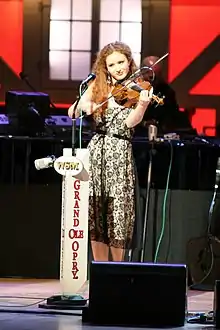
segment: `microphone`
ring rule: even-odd
[[[216,169],[216,173],[215,184],[215,189],[218,189],[218,187],[220,179],[220,157],[218,157]]]
[[[91,81],[95,79],[96,77],[97,76],[93,73],[90,73],[86,79],[82,81],[81,85],[82,83],[82,85],[87,84]]]
[[[150,72],[152,74],[151,81],[153,82],[155,79],[155,73],[151,65],[151,67],[146,66],[142,66],[144,67],[141,67],[141,72],[142,76],[146,74],[148,72]]]
[[[149,125],[148,130],[148,137],[149,141],[156,141],[157,137],[157,133],[158,131],[157,126],[153,125]]]
[[[142,67],[137,70],[132,74],[130,75],[129,80],[134,80],[140,76],[143,76],[143,71],[149,71],[151,72],[153,76],[152,81],[154,80],[155,76],[155,74],[152,68],[147,66],[144,66]]]
[[[25,72],[20,72],[19,75],[22,81],[23,80],[27,80],[28,78],[27,74],[23,73]]]
[[[152,74],[152,81],[154,81],[155,77],[155,73],[153,69],[153,67],[159,63],[170,54],[168,53],[167,53],[164,55],[156,61],[156,62],[149,66],[143,66],[141,67],[135,72],[130,76],[130,80],[131,78],[132,80],[136,78],[141,75],[143,75],[143,71],[150,71]]]
[[[53,167],[53,165],[56,159],[54,155],[50,155],[52,156],[48,156],[44,158],[38,159],[37,159],[34,161],[35,167],[37,170],[40,170],[48,168]]]

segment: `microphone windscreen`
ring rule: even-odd
[[[54,158],[52,157],[47,157],[45,158],[37,159],[34,161],[35,167],[38,170],[44,169],[49,167],[53,165],[54,161]]]
[[[19,75],[22,80],[29,78],[28,77],[24,72],[20,72]]]

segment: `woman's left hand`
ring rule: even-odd
[[[153,94],[153,88],[152,86],[150,90],[143,90],[140,92],[139,103],[138,101],[139,105],[140,105],[144,107],[146,107],[148,105],[152,98]]]

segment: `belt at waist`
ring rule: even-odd
[[[131,139],[129,137],[120,135],[119,134],[111,133],[100,130],[96,130],[96,133],[101,135],[106,136],[114,137],[119,139],[126,140],[130,142],[131,142]]]

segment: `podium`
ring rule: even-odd
[[[67,309],[80,309],[86,304],[87,300],[76,294],[87,280],[88,254],[88,223],[89,189],[89,177],[88,173],[89,165],[89,149],[76,149],[76,156],[72,156],[72,148],[67,148],[63,150],[63,155],[55,160],[54,164],[54,168],[59,174],[63,175],[62,184],[61,218],[60,263],[60,274],[61,294],[53,296],[47,299],[47,304],[38,306],[44,308]]]
[[[89,153],[88,149],[76,149],[76,158],[80,160],[83,164],[83,169],[79,176],[65,175],[63,176],[62,185],[62,198],[61,221],[61,232],[60,267],[60,280],[63,295],[71,295],[76,294],[79,289],[80,289],[87,279],[88,253],[88,213],[89,191],[89,183],[87,175],[89,164]],[[72,149],[63,149],[63,156],[67,159],[72,157]],[[56,162],[54,166],[56,170]]]

